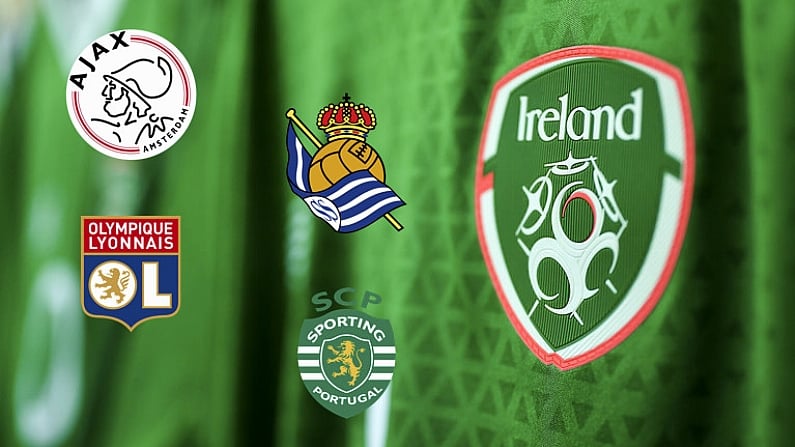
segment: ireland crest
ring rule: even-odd
[[[644,320],[661,296],[671,276],[684,237],[692,195],[694,164],[693,132],[684,80],[677,69],[648,55],[626,49],[588,46],[558,50],[527,62],[506,75],[494,88],[482,137],[476,173],[476,216],[481,248],[493,282],[505,310],[524,343],[544,362],[567,370],[596,359],[620,343]]]

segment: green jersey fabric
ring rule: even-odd
[[[2,316],[3,365],[0,369],[0,446],[184,446],[234,444],[238,345],[237,319],[241,306],[245,175],[245,142],[248,136],[245,87],[248,74],[248,4],[244,1],[218,3],[206,1],[180,2],[119,2],[118,14],[100,14],[82,1],[59,7],[44,3],[33,9],[28,43],[16,59],[0,121],[3,219],[2,294],[5,306]],[[68,70],[80,50],[102,35],[124,28],[152,30],[174,43],[186,56],[194,71],[198,92],[198,110],[178,149],[140,163],[114,160],[90,148],[73,129],[65,107],[65,92]],[[80,215],[181,215],[181,292],[185,298],[176,317],[144,323],[132,333],[116,322],[85,317],[80,307]],[[85,34],[71,54],[62,54],[65,43]]]
[[[144,0],[123,3],[101,23],[93,9],[48,11],[54,2],[38,2],[21,37],[13,68],[0,72],[0,202],[4,206],[0,263],[4,311],[0,316],[0,446],[201,446],[256,445],[301,446],[785,446],[794,438],[795,388],[789,377],[795,351],[790,279],[795,267],[789,224],[795,217],[795,197],[788,185],[794,165],[795,126],[789,114],[795,70],[795,8],[787,1],[660,0],[653,2],[552,0],[353,2]],[[475,164],[488,101],[495,82],[519,64],[553,50],[574,45],[610,45],[642,51],[680,68],[686,80],[696,137],[696,172],[692,211],[681,255],[668,288],[648,318],[620,345],[596,361],[567,372],[540,363],[515,333],[496,295],[478,245],[474,208]],[[144,29],[168,38],[191,64],[198,88],[195,118],[180,142],[163,155],[139,162],[114,161],[88,147],[71,125],[63,99],[68,69],[81,48],[104,33],[123,28]],[[392,213],[406,228],[398,233],[383,220],[353,234],[336,234],[311,214],[286,183],[285,111],[292,106],[313,131],[317,111],[347,94],[375,110],[378,126],[367,139],[385,161],[387,183],[408,203]],[[176,317],[145,322],[131,334],[116,322],[87,318],[80,310],[80,215],[178,215],[182,217],[182,304]],[[392,322],[398,359],[389,393],[364,415],[342,420],[316,403],[301,383],[295,355],[302,320],[317,317],[309,297],[348,286],[381,294],[384,303],[363,310]],[[70,55],[62,43],[85,27],[78,18],[97,27]]]
[[[375,110],[379,125],[367,139],[384,157],[388,182],[408,203],[394,213],[407,228],[396,234],[385,222],[345,238],[344,244],[319,224],[313,230],[324,237],[311,251],[314,262],[290,304],[304,307],[308,293],[348,282],[384,294],[382,314],[394,325],[398,352],[388,422],[386,445],[559,446],[786,445],[792,436],[793,388],[787,377],[793,351],[788,280],[793,267],[792,240],[785,229],[793,209],[786,173],[795,158],[787,151],[794,127],[787,117],[792,66],[794,8],[786,2],[728,2],[664,0],[655,2],[534,1],[402,2],[389,5],[280,3],[274,21],[281,37],[278,58],[283,77],[278,90],[282,107],[294,106],[311,123],[318,108],[346,91]],[[585,44],[618,46],[642,51],[671,63],[683,72],[690,98],[696,137],[696,183],[690,223],[679,261],[667,290],[647,320],[617,348],[589,364],[566,373],[542,364],[519,339],[501,307],[480,254],[474,221],[473,182],[476,156],[491,89],[497,80],[520,63],[558,48]],[[355,424],[328,415],[324,426],[311,399],[303,398],[312,418],[295,404],[297,395],[283,392],[279,445],[321,445],[347,428],[349,444],[360,445],[364,439]],[[299,389],[295,367],[290,363],[281,380]],[[290,342],[300,319],[294,314],[286,325],[285,338]],[[335,262],[341,246],[347,250],[347,266]],[[306,233],[304,226],[292,225],[294,233]]]

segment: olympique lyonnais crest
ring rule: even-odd
[[[507,315],[524,342],[543,362],[564,369],[574,368],[600,357],[624,340],[648,316],[665,289],[681,249],[690,210],[694,177],[694,141],[688,99],[682,74],[671,65],[645,54],[620,48],[585,46],[554,51],[519,66],[499,81],[493,91],[480,146],[475,187],[476,217],[481,248],[493,282]]]
[[[351,310],[336,310],[317,318],[305,320],[301,328],[297,353],[301,378],[312,397],[325,408],[341,417],[348,418],[362,412],[380,398],[391,381],[396,359],[396,349],[391,325],[388,320],[374,318],[362,312]]]
[[[146,217],[82,217],[82,275],[83,279],[82,298],[84,312],[91,317],[112,319],[119,322],[131,331],[147,319],[169,317],[178,313],[180,302],[180,217]]]
[[[141,30],[120,30],[101,37],[89,45],[77,58],[68,77],[66,95],[67,107],[73,124],[82,138],[97,151],[114,158],[129,160],[145,159],[162,153],[176,143],[186,131],[194,112],[196,97],[195,80],[188,62],[178,49],[161,36]]]
[[[287,131],[287,144],[288,158],[287,175],[292,191],[302,198],[312,213],[330,225],[335,231],[345,233],[356,231],[365,227],[383,217],[399,232],[403,227],[389,212],[405,204],[392,189],[385,184],[385,169],[379,154],[366,142],[367,134],[376,127],[375,114],[368,106],[351,102],[347,93],[340,104],[330,104],[318,113],[317,126],[326,133],[328,142],[324,145],[316,138],[297,116],[294,109],[289,109],[286,114],[289,121]],[[319,150],[312,156],[303,146],[295,131],[294,123]]]

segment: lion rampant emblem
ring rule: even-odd
[[[123,291],[127,289],[130,279],[130,272],[128,271],[121,273],[118,268],[113,268],[109,269],[109,275],[107,275],[100,270],[98,273],[103,282],[97,283],[94,285],[104,291],[100,298],[105,299],[111,298],[114,293],[117,297],[117,303],[121,303],[124,299],[124,295]]]
[[[355,343],[350,340],[344,340],[339,343],[339,347],[335,348],[332,344],[327,347],[335,356],[326,360],[326,364],[340,363],[339,369],[331,374],[333,378],[341,377],[346,375],[350,377],[350,381],[346,382],[351,386],[354,386],[359,377],[360,371],[363,364],[359,354],[366,352],[365,348],[356,349]]]

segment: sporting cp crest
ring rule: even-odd
[[[544,362],[567,370],[594,360],[616,346],[642,322],[660,298],[671,275],[683,241],[691,204],[695,160],[692,124],[684,81],[678,69],[643,53],[618,48],[586,46],[559,50],[522,64],[499,81],[493,91],[481,142],[476,175],[476,218],[482,251],[495,287],[512,324],[529,348]]]
[[[399,232],[403,227],[389,212],[405,204],[390,187],[385,184],[385,168],[380,156],[366,141],[367,135],[376,127],[375,114],[368,106],[351,102],[347,93],[340,104],[328,104],[317,116],[317,126],[326,133],[328,142],[324,145],[316,138],[297,116],[294,109],[289,109],[286,114],[289,121],[287,131],[287,144],[288,158],[287,175],[292,191],[302,198],[312,213],[330,225],[335,231],[345,233],[356,231],[365,227],[383,217]],[[304,148],[296,134],[293,125],[294,123],[319,150],[313,156]]]
[[[82,275],[83,279],[82,300],[84,312],[91,317],[112,319],[119,322],[131,331],[145,320],[172,316],[178,312],[180,300],[179,217],[82,217]]]
[[[395,341],[389,321],[371,317],[362,312],[347,309],[332,311],[319,318],[305,320],[301,328],[298,347],[298,365],[302,381],[314,399],[328,410],[342,417],[348,418],[362,412],[378,400],[391,381],[396,359]]]

